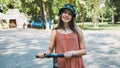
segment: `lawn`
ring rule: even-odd
[[[107,22],[101,23],[99,23],[99,26],[95,28],[94,26],[93,28],[93,23],[87,22],[86,22],[84,24],[84,30],[120,30],[120,23],[114,24],[108,24]],[[82,29],[82,23],[77,23],[77,25],[79,25]]]

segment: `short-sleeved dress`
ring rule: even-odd
[[[59,32],[56,30],[55,46],[55,52],[58,54],[63,53],[67,51],[78,50],[80,49],[78,41],[78,35],[77,34],[73,32],[74,33],[64,34],[63,34]],[[82,57],[83,56],[78,56],[80,57],[65,58],[58,58],[58,68],[85,68],[84,63]]]

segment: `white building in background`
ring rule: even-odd
[[[28,24],[28,20],[27,22],[28,18],[27,20],[27,15],[23,14],[25,13],[19,13],[21,12],[17,9],[10,9],[4,14],[0,13],[0,19],[2,20],[6,20],[6,26],[8,26],[8,28],[23,28],[23,24]]]

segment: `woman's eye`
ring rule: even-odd
[[[66,14],[68,12],[65,11],[64,13]]]
[[[68,15],[72,16],[72,14],[70,12]]]
[[[71,13],[65,12],[64,11],[65,14],[72,15]]]

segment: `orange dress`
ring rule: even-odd
[[[57,31],[56,30],[57,34],[56,32],[55,45],[55,52],[58,54],[63,53],[67,51],[77,50],[81,49],[79,47],[78,38],[77,34],[73,32],[74,33],[67,34],[63,34]],[[65,58],[58,58],[58,68],[85,68],[83,60],[81,56],[79,57]]]

